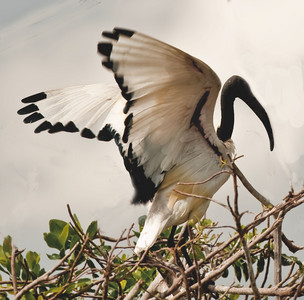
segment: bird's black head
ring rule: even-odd
[[[268,116],[265,110],[255,97],[252,92],[250,88],[248,83],[241,77],[235,75],[228,79],[224,85],[222,90],[221,99],[221,110],[222,116],[221,123],[217,131],[217,135],[222,141],[226,141],[230,139],[233,131],[234,121],[234,111],[233,106],[235,98],[239,98],[245,102],[254,112],[259,118],[263,124],[267,132],[269,138],[270,144],[270,149],[273,150],[274,146],[274,141],[272,129]]]

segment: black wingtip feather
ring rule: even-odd
[[[27,123],[32,123],[44,118],[44,116],[42,114],[35,112],[34,113],[30,115],[24,119],[24,123],[29,124]]]
[[[102,36],[108,38],[115,40],[118,40],[118,34],[116,32],[112,32],[104,31],[103,33],[102,31]]]
[[[102,65],[107,68],[111,70],[113,70],[114,65],[112,61],[106,60],[107,61],[102,61]]]
[[[60,122],[57,123],[50,128],[48,132],[51,133],[56,133],[61,131],[65,131],[65,129],[64,125]]]
[[[111,141],[113,139],[114,133],[109,124],[108,124],[101,130],[100,130],[97,136],[98,140],[105,141]]]
[[[98,52],[103,55],[109,57],[110,57],[112,51],[113,45],[110,43],[105,42],[102,42],[98,43]]]
[[[48,130],[52,127],[52,124],[50,122],[46,121],[45,121],[39,125],[35,130],[34,132],[37,133],[39,133],[43,131]]]
[[[123,142],[126,143],[128,142],[129,134],[130,134],[130,130],[133,124],[133,114],[131,113],[132,114],[128,115],[124,122],[125,128],[122,139]]]
[[[119,34],[122,35],[126,36],[131,37],[135,34],[135,31],[122,28],[120,28],[116,27],[115,29],[114,27],[114,31]]]
[[[75,133],[73,132],[78,132],[79,130],[74,123],[75,122],[70,121],[69,123],[65,125],[64,129],[66,132]]]
[[[39,101],[47,98],[47,94],[44,92],[40,92],[42,93],[38,93],[34,95],[27,97],[21,100],[21,102],[26,103],[38,102]]]
[[[118,76],[116,73],[114,77],[115,79],[115,80],[121,89],[121,87],[122,87],[124,82],[124,78],[122,76]]]
[[[32,113],[39,110],[38,106],[32,103],[33,104],[28,105],[25,107],[17,111],[17,112],[19,115],[23,115],[27,114]]]
[[[123,110],[124,114],[127,114],[130,108],[134,103],[134,101],[130,100],[128,101],[127,101]]]
[[[96,137],[94,133],[89,129],[88,128],[84,128],[81,132],[81,136],[89,139],[92,139]]]

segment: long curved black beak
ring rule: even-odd
[[[233,106],[235,98],[239,98],[243,100],[254,112],[262,122],[267,132],[269,138],[270,144],[270,150],[272,151],[274,147],[274,141],[272,129],[269,118],[265,110],[255,97],[252,92],[248,84],[242,77],[238,76],[233,76],[227,80],[223,87],[221,97],[221,110],[222,116],[221,123],[217,131],[218,137],[223,141],[230,139],[233,131],[234,121],[234,111]]]

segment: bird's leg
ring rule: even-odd
[[[188,254],[185,244],[189,236],[189,233],[190,227],[187,226],[186,230],[184,231],[181,239],[179,243],[183,246],[181,246],[181,251],[184,257],[185,258],[188,265],[190,268],[193,265],[189,255]]]
[[[170,235],[168,239],[167,245],[169,248],[173,248],[175,246],[174,237],[177,227],[176,225],[173,225],[171,231]]]
[[[191,237],[191,233],[190,231],[191,229],[188,223],[182,235],[181,241],[180,239],[179,243],[183,246],[181,246],[181,251],[189,267],[191,267],[193,264],[191,259],[187,251],[186,244],[188,238]],[[191,279],[190,277],[189,281],[189,284],[190,286],[197,282],[198,281],[196,272],[194,269],[192,273],[191,271],[193,278]],[[193,293],[196,300],[197,298],[197,292],[194,289]]]

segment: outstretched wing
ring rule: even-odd
[[[121,140],[121,145],[126,167],[130,173],[137,191],[133,202],[146,202],[151,199],[162,182],[166,173],[180,162],[187,143],[192,142],[190,131],[198,130],[207,140],[212,147],[214,137],[213,116],[214,107],[220,87],[220,81],[211,68],[201,61],[176,48],[138,32],[121,29],[114,29],[113,32],[102,32],[108,41],[99,43],[98,48],[99,53],[104,57],[102,63],[106,67],[114,72],[115,78],[126,101],[124,108],[124,112],[126,116],[124,123],[125,127]]]
[[[216,135],[213,126],[213,112],[215,103],[220,87],[220,82],[216,74],[206,64],[174,47],[142,34],[128,30],[114,29],[113,32],[104,32],[103,36],[107,38],[106,42],[99,43],[98,50],[103,57],[103,65],[114,72],[119,88],[99,84],[73,87],[40,93],[21,100],[28,105],[17,112],[22,115],[28,115],[24,120],[25,124],[41,120],[41,124],[35,129],[36,133],[46,130],[51,133],[60,131],[75,132],[80,131],[83,137],[107,141],[114,138],[124,159],[125,166],[129,172],[136,191],[133,203],[144,203],[152,199],[168,171],[179,164],[185,152],[191,153],[192,158],[196,156],[200,148],[201,143],[208,143],[216,152],[216,146],[213,140]]]
[[[52,90],[36,94],[23,99],[22,102],[28,105],[18,111],[19,115],[28,115],[24,120],[25,123],[31,123],[43,120],[39,126],[35,129],[35,133],[46,131],[53,133],[61,131],[72,132],[80,132],[83,137],[90,138],[95,138],[105,126],[106,117],[116,103],[122,100],[119,88],[115,86],[110,86],[102,84],[92,84]],[[108,140],[113,139],[110,136]]]

